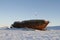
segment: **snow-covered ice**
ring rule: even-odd
[[[8,29],[8,28],[0,28],[0,40],[60,40],[60,29],[57,28],[60,28],[60,26],[56,28],[56,27],[53,28],[53,27],[48,27],[48,29],[46,31],[34,30],[34,29],[28,29],[28,28],[26,29],[26,28],[19,28],[19,29],[13,28],[13,29]],[[55,28],[55,29],[54,28]]]

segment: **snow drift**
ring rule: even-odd
[[[49,28],[45,31],[36,30],[32,29],[24,28],[17,28],[19,29],[15,28],[12,29],[8,28],[0,28],[0,40],[60,40],[60,29],[57,28],[60,28],[60,26],[56,26],[54,27],[47,27]],[[49,30],[48,31],[48,29],[49,29]]]

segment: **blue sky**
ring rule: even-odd
[[[60,14],[60,0],[0,0],[0,26],[9,26],[15,21],[19,21],[33,19],[40,19],[49,20],[50,22],[49,26],[53,26],[60,25],[59,22],[60,24],[60,18],[59,20]]]

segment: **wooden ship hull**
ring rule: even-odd
[[[24,20],[26,21],[18,22],[20,21],[15,21],[11,26],[11,28],[26,28],[24,27],[29,28],[41,30],[45,30],[45,29],[49,23],[49,21],[41,20]]]

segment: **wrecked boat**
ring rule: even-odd
[[[47,26],[49,23],[49,21],[43,20],[27,20],[23,21],[19,22],[21,21],[15,21],[11,26],[11,28],[30,28],[40,30],[45,30]]]

